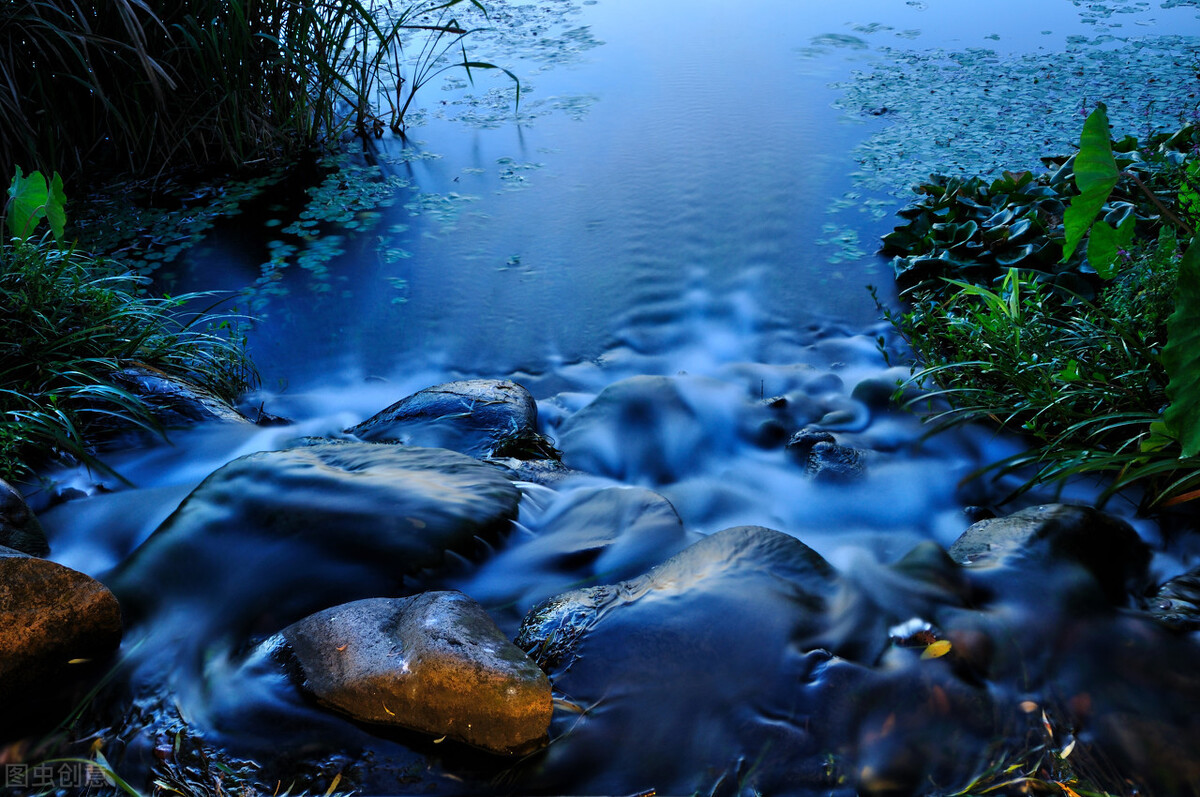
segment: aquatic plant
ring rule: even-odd
[[[335,139],[352,129],[362,134],[379,131],[377,105],[388,58],[395,78],[389,85],[403,101],[392,108],[393,126],[399,128],[416,91],[434,75],[449,68],[492,69],[494,65],[468,59],[462,41],[470,32],[446,14],[464,2],[482,11],[479,0],[422,0],[398,8],[355,0],[182,0],[118,0],[101,6],[61,0],[13,0],[0,5],[0,80],[12,90],[0,93],[0,168],[8,172],[19,162],[91,178],[102,168],[141,174],[157,174],[166,167],[235,167]],[[418,51],[410,66],[407,51],[415,45]],[[457,61],[448,54],[454,47],[461,56]]]
[[[918,362],[909,384],[937,384],[919,403],[941,398],[949,402],[928,416],[938,427],[983,419],[1032,437],[1032,448],[988,467],[1001,473],[1033,470],[1020,490],[1082,474],[1103,475],[1110,481],[1102,499],[1136,483],[1144,489],[1147,506],[1172,504],[1200,497],[1200,367],[1196,324],[1200,319],[1200,249],[1189,243],[1196,227],[1196,150],[1200,137],[1194,125],[1140,144],[1129,138],[1111,144],[1103,105],[1088,118],[1076,157],[1048,160],[1058,170],[1042,177],[1009,174],[989,185],[980,180],[935,180],[921,188],[927,197],[901,213],[911,220],[885,239],[885,249],[896,252],[896,276],[911,304],[906,313],[885,313],[916,353]]]
[[[112,375],[133,363],[151,367],[231,399],[240,394],[254,377],[230,317],[185,310],[190,303],[213,298],[209,293],[160,298],[144,295],[146,279],[126,273],[114,262],[87,254],[61,241],[65,216],[61,177],[46,178],[38,171],[26,176],[18,169],[10,187],[6,213],[7,228],[21,232],[0,246],[0,450],[0,478],[10,479],[25,475],[34,465],[57,456],[68,456],[107,471],[94,454],[96,444],[114,430],[134,428],[161,433],[160,426],[143,399],[117,386]],[[34,236],[42,218],[49,219],[51,232],[39,238]]]

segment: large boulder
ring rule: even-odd
[[[1089,573],[1112,602],[1123,605],[1131,592],[1140,592],[1146,578],[1151,556],[1149,548],[1130,525],[1121,519],[1090,507],[1059,504],[1028,507],[1005,517],[982,520],[969,527],[947,550],[955,561],[977,567],[1018,565],[1023,558],[1079,565]]]
[[[537,407],[531,394],[522,386],[511,381],[479,379],[451,382],[424,389],[395,403],[363,422],[344,431],[366,441],[445,448],[478,457],[514,457],[520,459],[557,459],[557,453],[549,441],[537,432]]]
[[[50,550],[45,533],[37,519],[17,490],[0,479],[0,545],[34,556],[46,556]]]
[[[519,649],[507,639],[478,604],[459,592],[432,592],[404,598],[363,600],[327,609],[285,628],[274,643],[276,655],[288,662],[305,690],[319,702],[362,722],[404,727],[440,737],[447,737],[499,754],[521,753],[544,744],[553,709],[549,678]]]
[[[398,593],[406,577],[443,565],[447,557],[473,556],[482,541],[496,541],[516,515],[520,492],[498,469],[451,451],[347,442],[256,453],[230,462],[207,478],[114,574],[109,583],[133,616],[157,609],[176,609],[187,616],[192,636],[207,624],[266,634],[316,610],[357,599]]]
[[[118,647],[122,635],[121,610],[111,591],[92,578],[51,561],[28,556],[12,549],[0,547],[0,707],[0,740],[19,730],[21,721],[54,721],[59,717],[46,715],[71,708],[60,701],[72,694],[72,684],[90,672]]]
[[[540,767],[538,789],[563,793],[614,793],[631,782],[653,784],[665,793],[689,793],[731,760],[755,761],[768,749],[772,761],[807,766],[822,754],[807,728],[819,703],[815,692],[801,687],[830,657],[826,652],[808,653],[804,642],[820,632],[827,600],[835,590],[835,572],[821,557],[794,537],[762,527],[732,527],[709,536],[641,576],[612,585],[574,590],[541,603],[527,615],[516,642],[553,676],[556,691],[566,695],[582,714],[565,712],[555,721],[556,737]],[[797,773],[796,788],[817,785]],[[604,767],[603,761],[621,761],[620,768]],[[819,765],[810,774],[820,780]]]

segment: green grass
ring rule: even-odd
[[[191,382],[229,400],[241,394],[253,377],[230,319],[186,310],[186,306],[211,298],[201,294],[158,299],[141,293],[146,279],[121,272],[116,265],[46,239],[0,246],[0,478],[17,480],[33,468],[66,455],[103,468],[95,456],[96,446],[117,431],[133,429],[162,432],[144,400],[114,385],[112,373],[131,365],[145,365]]]

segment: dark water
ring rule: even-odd
[[[620,624],[594,645],[637,645],[625,659],[594,657],[557,683],[565,705],[594,701],[587,712],[559,707],[547,756],[515,770],[405,736],[389,737],[322,713],[303,701],[266,662],[247,653],[253,642],[301,615],[304,601],[251,611],[270,595],[385,587],[310,551],[260,549],[226,538],[217,563],[196,564],[191,577],[144,585],[160,605],[131,628],[127,644],[142,680],[165,671],[180,713],[211,742],[264,761],[274,777],[341,751],[376,751],[357,771],[365,791],[479,791],[564,793],[793,791],[849,794],[827,765],[828,738],[855,750],[860,767],[910,766],[960,785],[985,762],[994,735],[1022,736],[1025,727],[973,709],[981,694],[1001,705],[1111,688],[1123,675],[1105,665],[1104,638],[1154,651],[1165,662],[1184,661],[1196,651],[1105,611],[1078,619],[1070,608],[1082,601],[1069,574],[1034,572],[966,586],[995,628],[1025,636],[1030,661],[1006,660],[993,683],[965,680],[948,665],[929,665],[916,693],[909,659],[878,660],[890,624],[918,617],[970,629],[984,621],[954,617],[959,592],[940,593],[896,563],[925,541],[947,546],[969,525],[962,507],[996,501],[1004,488],[963,485],[971,471],[1017,449],[985,429],[964,429],[925,441],[919,421],[876,400],[907,370],[886,364],[876,340],[889,335],[865,286],[874,282],[889,301],[888,264],[870,254],[890,219],[860,209],[896,207],[897,199],[857,183],[855,147],[889,122],[867,114],[848,119],[829,84],[875,62],[882,46],[1054,54],[1072,34],[1095,35],[1116,22],[1140,32],[1197,32],[1194,9],[1114,3],[1105,17],[1072,3],[869,2],[601,0],[593,4],[551,3],[524,23],[522,123],[504,101],[465,102],[462,88],[427,93],[424,119],[405,142],[385,138],[368,155],[410,184],[374,227],[343,239],[344,255],[316,268],[287,268],[248,302],[262,318],[249,337],[264,385],[247,403],[295,420],[291,427],[202,429],[174,434],[174,445],[123,452],[113,462],[136,485],[63,504],[46,514],[56,560],[102,578],[115,571],[206,475],[233,458],[311,436],[334,435],[415,390],[459,377],[508,377],[527,385],[537,400],[543,429],[589,477],[550,488],[525,484],[517,528],[457,571],[408,579],[392,589],[457,588],[477,598],[510,635],[533,604],[579,584],[632,579],[704,536],[734,525],[763,525],[801,540],[835,566],[850,586],[823,635],[794,624],[794,597],[730,554],[717,575],[655,601],[712,631],[699,648],[669,627],[641,636]],[[778,447],[756,439],[766,397],[788,396],[790,424],[820,423],[846,444],[874,452],[866,478],[844,486],[812,481]],[[242,289],[257,279],[263,245],[242,227],[197,249],[182,279],[204,288]],[[629,426],[581,423],[576,416],[605,391],[633,402],[649,389],[655,409]],[[1153,706],[1161,698],[1133,665],[1135,694],[1094,695],[1114,718],[1133,701]],[[638,528],[597,563],[575,558],[611,529]],[[1153,567],[1160,578],[1189,566],[1186,550],[1164,547]],[[902,733],[881,744],[872,732],[898,713]],[[477,98],[507,85],[490,75],[473,89]],[[1150,543],[1161,543],[1152,523],[1133,521]],[[1060,497],[1087,501],[1092,489],[1080,484]],[[851,230],[853,247],[823,242]],[[529,46],[535,28],[556,44]],[[196,583],[225,584],[214,595]]]

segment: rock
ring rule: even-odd
[[[479,379],[446,383],[422,390],[393,404],[369,419],[344,431],[365,441],[445,448],[477,457],[514,457],[520,459],[558,459],[558,453],[548,439],[537,433],[537,408],[532,396],[524,387],[511,381]]]
[[[844,482],[856,480],[864,475],[866,466],[866,456],[862,451],[838,444],[832,434],[825,430],[807,427],[795,433],[787,443],[786,448],[790,456],[805,467],[806,474],[817,480],[832,482]]]
[[[1158,589],[1148,600],[1149,613],[1158,621],[1169,628],[1179,631],[1191,631],[1200,630],[1200,566],[1173,578],[1161,585]]]
[[[757,439],[761,423],[769,419],[773,411],[747,395],[739,386],[705,377],[679,376],[636,376],[609,385],[592,402],[565,420],[558,431],[564,464],[580,470],[628,482],[654,486],[676,482],[732,455],[744,440]]]
[[[0,546],[11,548],[29,555],[41,557],[47,555],[50,550],[45,533],[39,522],[17,490],[0,479]]]
[[[512,457],[495,458],[489,457],[483,460],[503,470],[514,480],[546,486],[556,486],[573,477],[584,475],[580,472],[564,465],[559,460],[547,459],[523,460]]]
[[[983,520],[971,525],[947,551],[955,561],[974,566],[1010,564],[1024,557],[1078,564],[1088,571],[1111,601],[1118,604],[1126,602],[1131,591],[1140,592],[1147,575],[1151,552],[1131,526],[1123,520],[1090,507],[1059,504],[1051,504],[1026,508],[1005,517]]]
[[[514,535],[511,546],[492,557],[471,575],[471,595],[489,606],[516,604],[522,613],[532,605],[572,586],[611,582],[635,577],[685,547],[688,541],[681,520],[670,502],[659,494],[640,487],[586,487],[558,495],[542,514],[521,520],[533,536],[525,538]]]
[[[827,562],[798,540],[780,532],[756,526],[738,526],[710,535],[641,576],[618,584],[578,589],[557,596],[534,607],[524,619],[516,642],[546,669],[568,669],[575,658],[577,645],[604,617],[637,614],[644,602],[645,610],[653,613],[660,601],[704,601],[704,595],[715,592],[724,580],[739,580],[747,571],[771,579],[771,583],[805,608],[818,612],[833,589],[834,571]],[[661,644],[647,640],[654,649]],[[652,627],[652,623],[641,630],[643,634]],[[717,595],[719,601],[729,596]]]
[[[759,761],[766,752],[790,773],[822,755],[808,727],[821,728],[821,718],[814,715],[823,691],[814,687],[815,669],[830,658],[824,651],[810,652],[806,643],[823,627],[825,604],[837,584],[833,570],[821,557],[795,538],[767,528],[744,526],[713,533],[640,577],[608,586],[575,590],[543,602],[526,616],[516,643],[550,671],[556,690],[585,712],[583,717],[565,712],[552,725],[554,740],[539,767],[538,793],[616,794],[631,783],[652,783],[662,793],[693,793],[731,761]],[[818,773],[796,774],[792,790],[818,786],[805,778]],[[621,761],[620,767],[605,767],[604,761]]]
[[[856,384],[851,393],[852,398],[861,402],[874,411],[886,410],[897,404],[901,404],[917,395],[918,391],[910,387],[905,387],[911,377],[911,371],[906,367],[892,367],[881,374],[865,378]],[[897,400],[896,394],[901,393]]]
[[[0,741],[15,732],[19,734],[24,720],[39,724],[55,721],[73,706],[73,685],[81,676],[95,674],[90,662],[100,662],[118,648],[122,633],[120,605],[109,590],[94,579],[56,563],[26,555],[9,548],[0,548],[0,707]]]
[[[205,389],[179,378],[145,366],[123,368],[113,373],[112,378],[117,385],[144,400],[160,423],[167,428],[187,426],[201,422],[219,422],[249,424],[249,420],[227,402]]]
[[[429,592],[406,598],[361,600],[322,611],[285,628],[280,634],[302,677],[302,687],[322,703],[363,722],[405,727],[440,737],[445,736],[499,754],[525,753],[545,743],[553,709],[549,679],[521,650],[509,642],[479,605],[459,592]]]
[[[496,541],[515,517],[521,492],[497,469],[461,454],[444,450],[343,442],[256,453],[233,461],[209,476],[114,574],[110,583],[129,613],[171,608],[186,612],[196,632],[207,622],[246,631],[269,633],[314,611],[355,599],[395,594],[405,577],[443,565],[448,554],[468,557],[476,553],[481,541]]]

